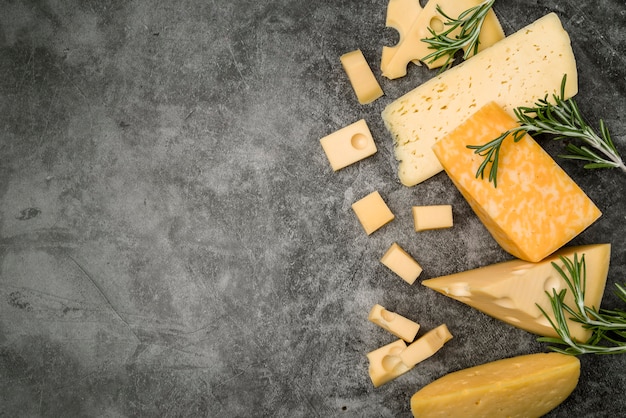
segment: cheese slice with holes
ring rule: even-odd
[[[574,253],[580,258],[584,255],[586,267],[586,285],[585,302],[587,306],[599,309],[604,291],[610,260],[610,244],[596,244],[592,245],[567,247],[538,263],[531,263],[516,259],[454,274],[422,281],[422,284],[444,295],[464,303],[506,323],[541,336],[558,337],[547,319],[542,313],[537,304],[554,320],[550,301],[545,292],[552,294],[552,288],[559,292],[563,289],[567,289],[564,301],[567,305],[574,307],[574,298],[566,283],[551,263],[564,267],[559,255],[574,260]],[[568,319],[567,321],[572,337],[581,342],[586,341],[591,334],[579,324]]]
[[[481,52],[474,57],[434,77],[386,106],[382,113],[383,120],[394,141],[396,158],[399,162],[398,176],[403,185],[413,186],[442,171],[442,167],[431,149],[434,143],[449,133],[480,108],[492,100],[496,102],[512,115],[515,108],[521,106],[530,106],[547,95],[559,94],[563,75],[567,75],[565,97],[569,98],[577,93],[578,87],[576,65],[569,38],[556,14],[550,13]]]
[[[601,217],[601,212],[583,191],[528,134],[517,143],[510,137],[505,139],[500,150],[497,181],[497,187],[492,183],[475,175],[483,158],[466,146],[486,143],[507,130],[518,126],[513,118],[495,103],[491,102],[483,107],[448,135],[433,145],[433,150],[448,175],[496,241],[508,252],[518,258],[533,262],[539,261],[564,245]]]
[[[463,12],[480,4],[484,0],[430,0],[422,10],[418,0],[389,0],[387,11],[386,26],[396,29],[399,35],[399,41],[394,47],[384,46],[382,51],[381,60],[382,75],[390,79],[395,79],[406,75],[408,62],[413,62],[419,65],[420,61],[434,50],[421,39],[433,37],[427,28],[431,28],[438,34],[449,28],[443,25],[447,19],[436,10],[437,4],[450,17],[456,18]],[[479,37],[479,52],[504,38],[504,32],[493,10],[489,10],[486,16]],[[443,57],[433,62],[428,61],[424,63],[431,69],[443,66],[447,59]],[[454,38],[461,31],[457,29],[447,36]]]
[[[538,353],[503,359],[457,371],[446,375],[427,385],[413,395],[410,402],[413,416],[423,418],[464,417],[540,417],[557,407],[570,395],[577,386],[580,375],[580,361],[574,356],[557,353]]]

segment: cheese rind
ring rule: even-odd
[[[427,28],[431,27],[437,34],[448,28],[444,26],[445,18],[435,9],[439,5],[448,16],[456,17],[465,11],[480,4],[484,0],[430,0],[422,10],[418,10],[414,4],[418,1],[399,1],[390,0],[387,10],[386,26],[394,28],[399,32],[400,38],[399,42],[393,47],[384,46],[382,51],[381,68],[383,76],[394,79],[405,76],[407,72],[407,66],[410,61],[417,63],[433,51],[422,39],[433,37]],[[479,51],[489,47],[504,38],[504,32],[493,10],[489,10],[486,16],[479,37]],[[447,59],[443,57],[435,61],[424,63],[431,69],[443,66]],[[452,38],[458,35],[460,28],[447,35]]]
[[[387,267],[409,284],[413,284],[422,272],[422,268],[416,260],[402,248],[397,243],[393,243],[380,260],[382,264]]]
[[[370,311],[368,316],[368,320],[407,342],[413,342],[421,325],[401,315],[386,309],[377,303]]]
[[[495,101],[513,116],[516,107],[534,105],[537,100],[560,93],[563,74],[568,75],[564,95],[566,99],[576,94],[578,87],[576,64],[569,37],[556,14],[550,13],[481,52],[474,57],[436,76],[389,104],[382,113],[382,118],[394,141],[396,158],[399,162],[398,176],[403,185],[412,186],[421,182],[440,172],[443,168],[431,149],[434,143],[445,136],[480,108],[491,101]]]
[[[423,418],[464,417],[508,417],[515,418],[543,416],[561,404],[576,388],[580,374],[580,362],[576,357],[557,353],[538,353],[504,359],[461,370],[445,375],[424,387],[413,395],[410,402],[413,416]]]
[[[433,145],[433,150],[448,175],[493,237],[503,249],[518,258],[533,262],[539,261],[564,245],[601,217],[601,212],[591,200],[542,147],[527,134],[516,143],[510,136],[503,141],[500,151],[498,170],[497,187],[485,179],[477,178],[475,174],[484,157],[478,155],[466,146],[484,144],[517,125],[516,121],[495,102],[489,102],[449,134]]]
[[[412,367],[430,357],[440,350],[444,345],[447,342],[453,338],[453,337],[446,325],[443,324],[431,330],[412,343],[400,353],[400,358],[407,367]]]
[[[560,256],[573,260],[576,253],[580,259],[584,254],[586,267],[586,279],[585,300],[586,306],[600,308],[606,282],[610,260],[610,244],[595,244],[563,248],[540,262],[532,263],[517,259],[503,262],[446,276],[421,281],[423,285],[456,300],[460,301],[493,317],[534,334],[549,337],[559,337],[537,305],[547,313],[553,322],[554,317],[550,301],[546,293],[552,294],[553,289],[559,292],[566,288],[564,303],[572,307],[576,306],[571,291],[552,263],[564,268]],[[573,338],[580,342],[586,342],[592,333],[579,323],[572,321],[566,314],[568,327]]]
[[[410,370],[413,366],[408,366],[400,360],[400,354],[406,347],[406,343],[401,339],[379,348],[371,352],[366,355],[369,361],[369,367],[368,372],[374,387],[378,387],[394,379]]]
[[[374,191],[356,202],[352,204],[352,208],[365,231],[369,235],[393,220],[395,216],[388,207],[380,195],[378,191]]]
[[[320,139],[321,145],[326,155],[333,170],[336,171],[370,156],[377,152],[377,148],[372,136],[371,132],[365,120],[361,119]]]
[[[383,91],[375,77],[361,50],[358,49],[342,55],[340,60],[360,104],[367,104],[372,102],[383,95]]]
[[[453,226],[453,222],[452,205],[431,205],[429,206],[413,206],[412,211],[414,222],[414,227],[416,232],[427,230],[449,228]]]

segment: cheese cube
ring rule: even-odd
[[[340,60],[345,71],[350,81],[354,91],[360,104],[367,104],[382,96],[383,92],[380,86],[366,60],[361,50],[357,50],[341,55]]]
[[[462,417],[541,417],[561,404],[576,388],[580,374],[580,361],[574,356],[557,353],[536,353],[499,360],[447,374],[422,388],[412,396],[410,402],[413,416],[423,418]]]
[[[528,134],[517,143],[510,137],[503,142],[500,151],[497,188],[485,179],[476,178],[475,174],[483,158],[466,146],[484,144],[509,129],[517,126],[516,121],[496,103],[491,102],[480,109],[465,122],[435,144],[433,150],[453,182],[496,241],[508,252],[518,258],[533,262],[541,260],[564,245],[580,233],[601,216],[601,212],[580,188]]]
[[[393,80],[406,75],[407,69],[407,64],[411,61],[419,65],[421,59],[434,51],[421,39],[433,37],[427,28],[431,27],[438,34],[449,27],[444,27],[445,18],[437,12],[436,8],[438,4],[448,16],[456,17],[464,11],[480,4],[484,0],[430,0],[422,10],[419,4],[419,0],[389,0],[387,11],[386,26],[396,29],[400,35],[399,43],[392,47],[384,46],[382,51],[381,68],[383,76]],[[479,37],[479,51],[491,46],[504,38],[504,32],[494,12],[490,10],[486,16]],[[425,62],[429,68],[441,67],[447,60],[443,57],[433,62]],[[448,36],[454,38],[461,30],[457,29]]]
[[[433,205],[429,206],[415,206],[412,208],[412,212],[414,220],[414,227],[417,232],[427,230],[449,228],[453,226],[453,218],[451,205]]]
[[[413,366],[407,366],[400,358],[400,354],[406,347],[406,343],[400,339],[371,352],[366,355],[369,361],[369,367],[368,372],[374,387],[378,387],[403,374],[410,370]]]
[[[380,260],[383,264],[399,276],[409,284],[413,284],[422,272],[422,267],[403,249],[397,244],[397,243],[393,243]]]
[[[337,131],[319,140],[334,172],[338,170],[368,157],[376,153],[377,149],[369,128],[365,120],[362,119]]]
[[[396,158],[399,162],[398,176],[403,185],[413,186],[442,171],[442,167],[431,149],[434,143],[445,136],[480,108],[489,102],[495,101],[513,116],[516,107],[534,105],[537,100],[560,93],[563,74],[567,75],[565,99],[575,95],[578,87],[576,64],[569,37],[556,14],[551,13],[498,42],[471,58],[429,80],[388,105],[382,113],[382,118],[394,141]]]
[[[386,310],[383,306],[376,304],[371,310],[368,316],[368,320],[376,324],[382,328],[388,331],[407,342],[412,342],[414,339],[420,327],[419,324],[396,313]]]
[[[391,221],[396,217],[394,215],[390,210],[380,195],[378,191],[374,191],[363,198],[352,204],[352,208],[365,231],[369,235]]]
[[[443,324],[430,331],[411,344],[400,353],[400,358],[403,364],[409,367],[412,367],[433,355],[442,348],[445,343],[452,339],[452,335],[445,324]]]
[[[551,304],[546,292],[552,295],[553,290],[559,291],[566,289],[564,304],[575,307],[573,294],[552,263],[564,268],[559,256],[563,256],[573,261],[575,253],[580,259],[584,254],[586,266],[585,302],[588,307],[600,308],[608,273],[610,258],[610,244],[595,244],[563,248],[540,262],[532,263],[517,259],[449,275],[422,281],[423,285],[456,300],[464,303],[506,323],[532,333],[547,337],[559,337],[547,319],[541,312],[540,307],[548,314],[551,320],[555,321]],[[586,342],[592,333],[580,324],[569,319],[570,315],[566,315],[568,327],[573,338],[580,342]]]

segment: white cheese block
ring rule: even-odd
[[[574,298],[566,283],[552,264],[554,262],[565,270],[559,255],[573,260],[576,253],[580,259],[584,254],[586,267],[586,278],[585,301],[586,306],[599,309],[604,291],[610,260],[610,244],[596,244],[563,248],[540,262],[532,263],[516,259],[450,275],[421,281],[425,286],[477,309],[491,316],[532,333],[549,337],[558,337],[555,331],[537,306],[537,303],[555,321],[547,291],[552,296],[552,290],[560,291],[566,289],[564,304],[574,307]],[[591,336],[590,332],[579,324],[568,319],[567,323],[573,338],[581,342],[585,341]]]
[[[395,157],[399,161],[398,176],[403,185],[412,186],[432,177],[443,169],[431,148],[435,142],[446,135],[488,102],[494,101],[512,116],[515,108],[521,106],[532,106],[537,100],[560,93],[563,74],[567,75],[565,97],[569,98],[578,92],[576,64],[568,35],[556,14],[550,13],[481,52],[474,57],[440,74],[389,104],[382,113],[383,120],[395,143]]]

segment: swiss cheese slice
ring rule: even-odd
[[[454,274],[422,281],[422,284],[449,297],[464,303],[502,321],[535,334],[548,337],[558,337],[555,331],[537,305],[538,305],[554,320],[551,304],[546,292],[552,295],[552,288],[558,292],[566,288],[564,303],[574,308],[574,298],[566,283],[552,264],[553,262],[563,268],[559,255],[574,261],[574,254],[578,254],[579,260],[584,254],[586,267],[586,279],[585,300],[586,306],[600,308],[610,262],[610,244],[596,244],[563,248],[553,255],[538,263],[531,263],[516,259]],[[585,342],[592,334],[580,324],[567,319],[568,326],[573,338],[580,342]]]
[[[582,190],[530,136],[526,135],[517,143],[510,136],[503,141],[500,151],[498,168],[497,187],[485,179],[476,176],[476,172],[483,158],[466,146],[487,143],[509,129],[518,126],[515,120],[499,106],[494,101],[480,109],[472,116],[433,146],[433,150],[449,176],[496,241],[508,252],[518,258],[533,262],[539,261],[564,245],[590,225],[601,216],[601,212]]]
[[[413,395],[410,402],[413,416],[423,418],[456,417],[490,418],[495,417],[525,418],[542,416],[560,405],[576,388],[580,374],[580,362],[576,357],[558,353],[538,353],[503,359],[450,373],[427,385]]]
[[[434,143],[446,135],[480,108],[491,101],[495,101],[512,115],[518,106],[532,106],[537,100],[560,93],[563,74],[567,75],[565,99],[575,95],[578,89],[576,65],[569,38],[556,14],[550,13],[481,52],[474,57],[438,75],[387,105],[382,114],[382,118],[394,141],[396,158],[399,162],[398,176],[403,185],[412,186],[421,182],[442,171],[442,167],[431,149]]]
[[[422,10],[418,0],[390,0],[388,5],[387,12],[386,26],[396,29],[400,36],[399,42],[393,47],[384,46],[381,58],[381,68],[383,76],[394,79],[405,76],[407,72],[407,66],[410,61],[417,63],[433,51],[422,39],[433,37],[428,28],[432,28],[436,33],[440,33],[449,28],[443,24],[447,19],[437,11],[437,5],[449,16],[455,18],[466,10],[477,6],[484,0],[430,0]],[[494,11],[490,10],[486,16],[479,37],[479,51],[492,45],[504,38],[504,33]],[[443,66],[447,59],[443,57],[435,61],[424,63],[431,69]],[[458,35],[460,28],[447,35],[452,38]]]

